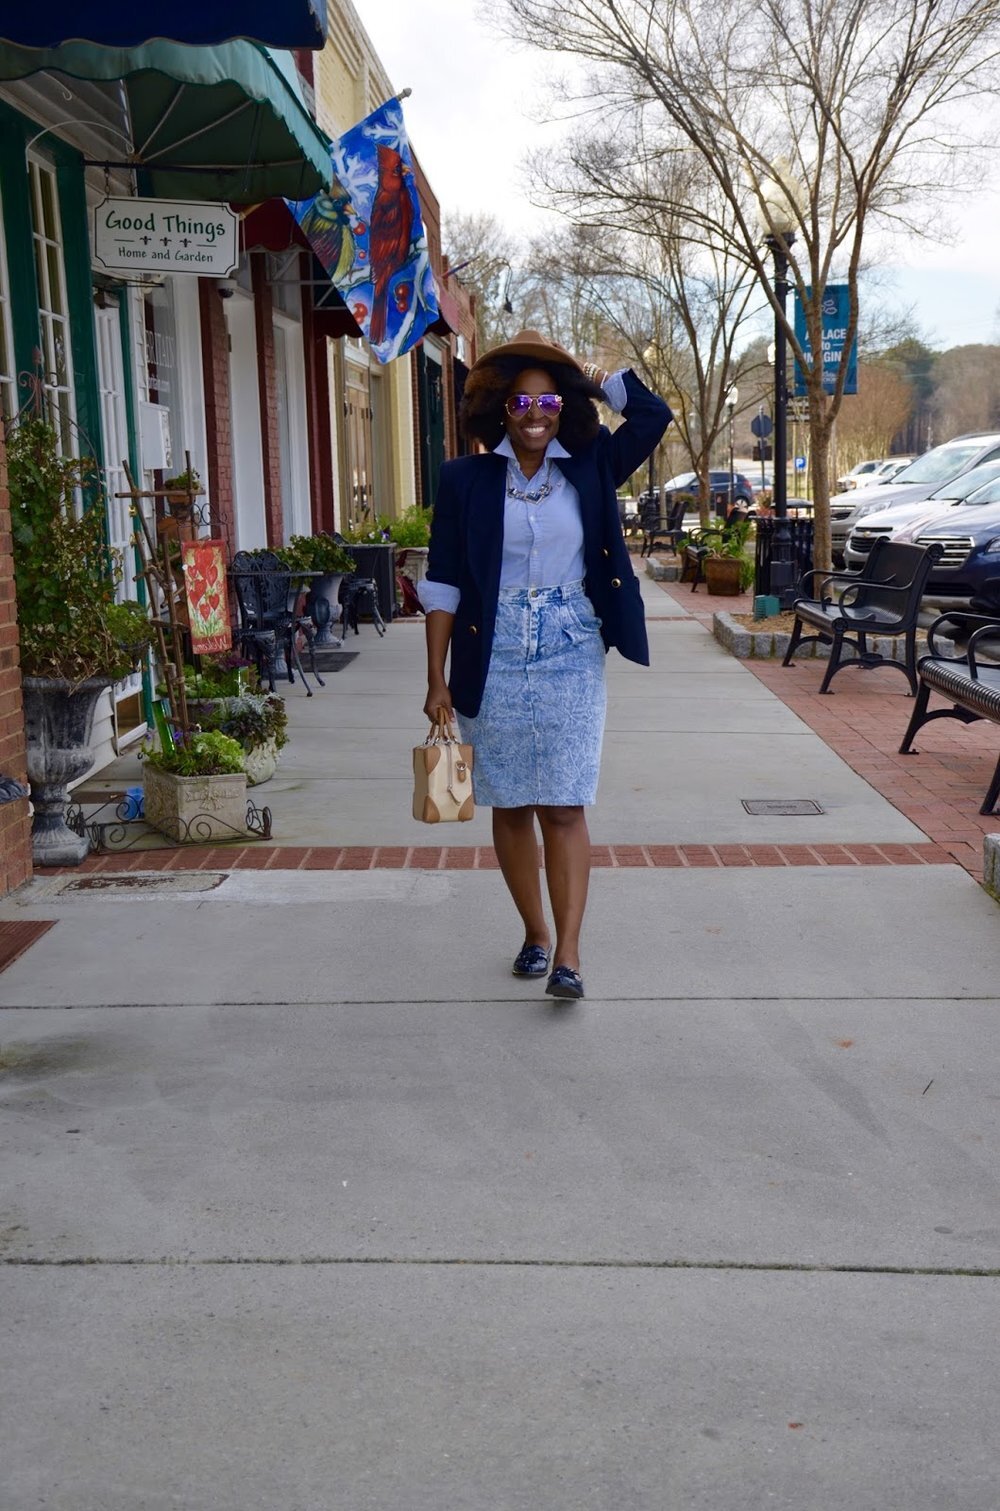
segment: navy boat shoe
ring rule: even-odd
[[[549,966],[549,950],[537,944],[524,944],[513,962],[512,972],[515,976],[528,977],[537,977],[546,973]]]
[[[547,994],[560,999],[577,1000],[584,998],[584,989],[582,977],[577,972],[566,966],[557,966],[550,975],[546,988]]]

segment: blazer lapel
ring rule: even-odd
[[[506,458],[490,453],[481,458],[471,478],[466,498],[466,536],[468,565],[484,600],[495,599],[499,584],[501,567],[506,469]]]

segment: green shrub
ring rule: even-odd
[[[41,417],[25,416],[7,432],[7,457],[22,672],[29,677],[62,678],[74,683],[95,677],[116,681],[128,675],[151,643],[153,631],[141,604],[116,604],[115,593],[122,576],[120,556],[106,544],[99,470],[94,459],[61,456],[55,431]],[[88,504],[79,515],[75,510],[82,498]]]
[[[240,696],[223,698],[217,703],[208,717],[211,728],[220,731],[240,742],[244,751],[272,740],[279,751],[287,742],[287,715],[283,698],[277,695],[248,693]]]
[[[312,536],[292,536],[290,542],[273,553],[292,570],[305,571],[318,571],[326,575],[348,574],[355,570],[355,563],[348,551],[325,531]]]
[[[392,541],[402,548],[425,547],[429,544],[431,519],[431,511],[413,504],[399,517],[391,521],[388,527]]]
[[[189,739],[176,745],[172,751],[152,751],[146,757],[151,767],[179,776],[210,776],[242,773],[245,769],[243,748],[237,740],[216,730],[194,733]]]

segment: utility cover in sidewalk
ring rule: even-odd
[[[758,816],[801,816],[823,814],[825,810],[812,799],[741,799],[742,805],[748,814]]]

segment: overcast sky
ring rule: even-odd
[[[541,214],[526,202],[521,164],[530,146],[557,139],[559,127],[538,125],[530,116],[546,96],[546,74],[553,60],[513,49],[478,19],[475,0],[356,0],[354,5],[396,89],[411,87],[414,93],[404,106],[410,139],[446,215],[449,210],[492,210],[515,231],[528,235],[539,223]],[[913,307],[924,338],[937,347],[995,339],[999,329],[1000,277],[996,248],[1000,232],[1000,193],[992,185],[951,207],[950,220],[958,235],[953,245],[894,243],[889,258],[893,280],[883,296],[896,308]]]

